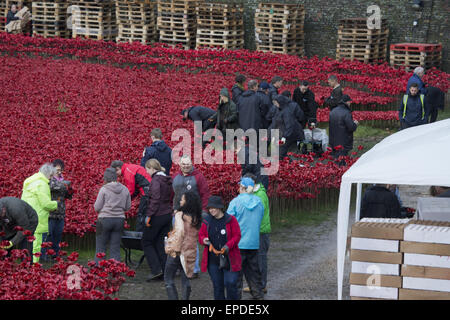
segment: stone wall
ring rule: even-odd
[[[306,15],[305,26],[305,50],[308,57],[316,55],[320,57],[328,56],[334,58],[336,53],[337,32],[339,20],[343,18],[367,17],[367,7],[371,5],[379,5],[382,17],[387,19],[390,31],[389,38],[389,44],[406,42],[421,43],[442,43],[443,49],[442,69],[450,73],[450,0],[423,0],[423,8],[417,11],[412,8],[412,0],[373,0],[369,1],[355,0],[340,0],[332,1],[326,0],[272,1],[244,0],[245,45],[249,49],[255,49],[254,23],[254,14],[259,2],[281,2],[301,4],[305,6]],[[413,20],[418,20],[418,25],[413,27]],[[389,60],[389,50],[387,58]]]

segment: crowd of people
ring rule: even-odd
[[[164,281],[169,299],[179,299],[174,279],[177,271],[181,270],[182,299],[189,299],[191,291],[190,280],[196,278],[200,272],[208,272],[211,279],[215,299],[242,299],[242,292],[249,292],[254,299],[263,299],[267,289],[267,255],[270,245],[270,209],[268,195],[268,177],[261,173],[262,164],[259,160],[253,165],[248,160],[253,152],[258,156],[258,148],[245,142],[245,161],[242,165],[241,178],[236,187],[240,193],[226,207],[220,195],[210,195],[207,178],[193,165],[191,158],[185,155],[180,158],[178,171],[172,171],[172,150],[164,141],[161,129],[155,127],[150,134],[152,144],[144,149],[140,165],[114,160],[104,172],[102,184],[93,207],[99,216],[96,222],[96,263],[107,257],[99,254],[109,252],[109,258],[121,261],[120,246],[126,215],[134,199],[140,198],[135,229],[142,233],[141,243],[150,271],[147,281]],[[307,81],[302,81],[292,94],[288,91],[279,92],[284,80],[276,75],[270,83],[249,80],[245,91],[245,77],[239,74],[230,93],[226,87],[220,90],[217,111],[197,105],[181,111],[184,120],[202,121],[203,130],[215,127],[223,132],[227,129],[280,129],[280,158],[285,157],[290,149],[304,139],[303,128],[314,128],[317,122],[317,103]],[[63,179],[64,163],[60,158],[45,164],[37,172],[24,181],[21,199],[10,197],[0,198],[0,223],[1,249],[8,250],[15,248],[27,249],[32,255],[32,262],[47,261],[58,256],[64,227],[66,200],[70,200],[74,192],[70,181]],[[345,94],[336,76],[332,75],[327,79],[333,91],[324,103],[330,108],[329,125],[330,144],[336,158],[347,154],[353,147],[353,133],[358,126],[351,113],[351,98]],[[428,123],[432,105],[440,107],[441,97],[422,83],[423,70],[418,68],[410,80],[399,111],[401,129]],[[400,198],[385,186],[377,185],[368,189],[363,199],[361,217],[401,217]],[[441,196],[448,196],[448,190],[438,189]],[[51,248],[41,245],[51,242]],[[203,246],[202,256],[198,245]],[[248,286],[244,288],[244,277]]]

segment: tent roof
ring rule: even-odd
[[[342,177],[342,182],[359,183],[373,183],[419,185],[427,185],[450,186],[450,118],[430,124],[418,126],[406,129],[396,133],[386,138],[360,157]]]

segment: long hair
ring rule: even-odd
[[[202,203],[200,198],[198,194],[194,192],[190,191],[184,193],[185,198],[186,202],[183,206],[178,209],[183,212],[183,216],[186,215],[190,216],[192,219],[191,224],[194,228],[199,229],[200,229],[202,221]]]
[[[145,167],[150,169],[151,168],[156,169],[154,170],[165,172],[165,168],[162,167],[160,163],[157,159],[150,159],[145,163]]]

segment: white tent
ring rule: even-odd
[[[418,185],[425,185],[450,186],[450,118],[430,124],[409,128],[396,133],[386,138],[360,157],[342,177],[339,200],[338,216],[337,251],[338,291],[338,299],[342,300],[342,292],[346,245],[348,229],[352,182],[357,184],[356,214],[355,221],[359,220],[361,197],[362,183],[368,183]]]

